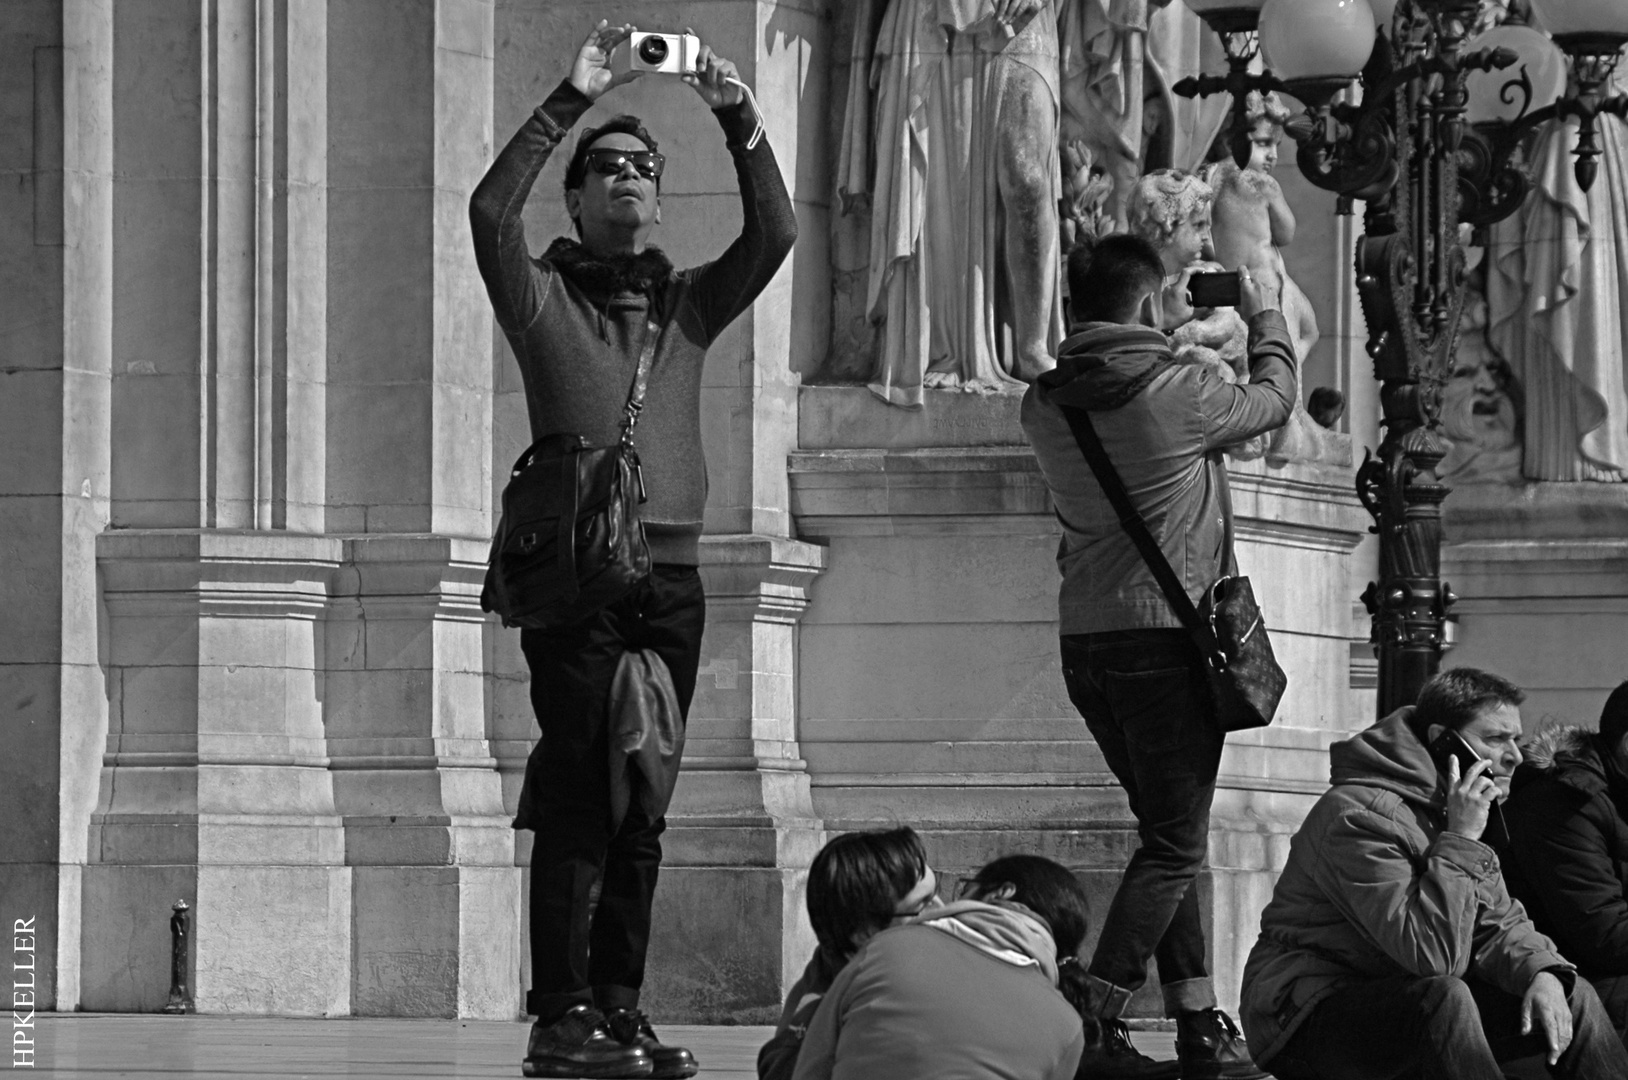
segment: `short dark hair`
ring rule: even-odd
[[[821,948],[845,957],[854,951],[857,939],[886,928],[894,917],[896,904],[912,890],[927,872],[927,854],[920,838],[909,826],[891,830],[851,832],[839,836],[828,842],[812,860],[806,893],[810,921]]]
[[[628,114],[616,115],[600,126],[586,129],[581,133],[565,173],[564,190],[569,191],[579,189],[585,181],[588,153],[593,144],[604,135],[620,133],[633,135],[642,141],[650,151],[657,151],[659,146],[638,117]]]
[[[1440,725],[1452,731],[1461,731],[1491,707],[1520,705],[1525,699],[1524,693],[1510,681],[1494,674],[1473,668],[1461,667],[1439,673],[1426,682],[1418,695],[1413,723],[1417,732],[1424,738],[1432,725]]]
[[[1613,747],[1620,742],[1624,734],[1628,734],[1628,681],[1624,681],[1610,694],[1602,711],[1599,724],[1599,732]]]
[[[1143,298],[1164,283],[1164,269],[1159,253],[1148,240],[1126,233],[1107,235],[1091,245],[1080,245],[1070,252],[1067,265],[1071,315],[1075,322],[1100,321],[1122,323],[1135,321],[1137,310]]]

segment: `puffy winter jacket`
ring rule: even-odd
[[[1551,969],[1573,981],[1575,971],[1507,893],[1496,854],[1485,844],[1445,830],[1445,794],[1434,762],[1408,723],[1410,707],[1331,747],[1331,788],[1316,803],[1292,841],[1288,861],[1261,918],[1261,933],[1244,968],[1241,1019],[1255,1061],[1266,1066],[1322,998],[1353,982],[1400,975],[1474,977],[1513,994],[1523,994],[1536,974]]]
[[[1551,937],[1587,978],[1628,975],[1628,778],[1601,744],[1600,736],[1583,728],[1555,726],[1540,732],[1527,747],[1527,762],[1517,771],[1505,813],[1510,838],[1501,854],[1508,890],[1524,905],[1537,927]]]

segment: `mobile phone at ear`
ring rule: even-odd
[[[1449,774],[1448,760],[1455,758],[1459,761],[1459,775],[1461,780],[1473,765],[1482,759],[1465,741],[1458,733],[1449,730],[1444,732],[1433,741],[1428,748],[1441,776],[1445,779]]]
[[[1241,302],[1241,282],[1239,272],[1235,271],[1219,272],[1198,272],[1190,275],[1188,281],[1188,291],[1191,304],[1194,308],[1237,307]]]

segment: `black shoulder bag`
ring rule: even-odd
[[[650,572],[651,561],[638,506],[646,499],[638,456],[633,440],[660,331],[654,321],[648,321],[642,351],[624,409],[620,438],[615,445],[597,448],[578,435],[556,434],[537,439],[516,461],[502,496],[501,517],[494,537],[481,602],[483,610],[498,612],[505,626],[532,629],[554,629],[580,621],[625,595]]]
[[[1205,661],[1219,727],[1227,732],[1269,725],[1287,686],[1287,677],[1277,663],[1249,579],[1235,573],[1230,499],[1225,463],[1216,463],[1226,517],[1225,561],[1221,576],[1207,589],[1199,607],[1195,607],[1134,504],[1097,433],[1086,410],[1067,406],[1061,408],[1089,465],[1119,517],[1120,525],[1134,544]]]

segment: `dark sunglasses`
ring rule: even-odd
[[[602,176],[616,176],[622,173],[627,163],[631,162],[638,173],[646,179],[655,180],[660,178],[664,170],[665,158],[662,154],[652,151],[626,151],[611,149],[590,150],[587,157],[588,166]]]

